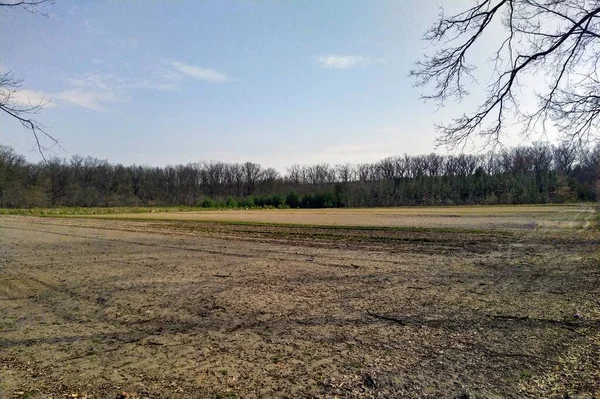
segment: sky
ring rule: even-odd
[[[438,108],[420,99],[423,89],[414,87],[414,80],[407,75],[428,45],[420,39],[438,15],[442,1],[394,0],[356,1],[184,1],[85,1],[57,0],[42,9],[46,16],[17,9],[0,10],[0,70],[11,71],[24,82],[18,99],[25,101],[49,100],[37,118],[62,145],[54,154],[67,158],[80,153],[115,163],[163,166],[201,161],[254,162],[283,171],[292,164],[373,162],[392,155],[429,153],[435,150],[435,123],[446,122],[472,108],[469,101]],[[0,114],[0,141],[33,161],[40,160],[31,134],[10,118]]]

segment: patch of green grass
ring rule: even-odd
[[[532,374],[530,370],[522,370],[520,373],[520,379],[530,379],[532,378]]]
[[[216,393],[214,397],[216,399],[220,399],[237,398],[237,396],[236,392],[231,390],[226,390],[228,391],[220,392]]]
[[[349,368],[360,370],[364,368],[363,362],[358,361],[347,364]]]

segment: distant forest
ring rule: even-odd
[[[519,147],[478,155],[406,155],[389,157],[374,163],[333,165],[323,163],[311,165],[291,165],[283,176],[275,169],[250,162],[240,163],[202,162],[162,167],[114,164],[91,157],[74,156],[69,159],[54,158],[38,163],[30,163],[11,148],[0,145],[0,208],[17,208],[72,206],[85,207],[144,206],[259,207],[284,207],[299,208],[400,206],[413,205],[505,204],[554,203],[582,201],[598,201],[600,197],[600,146],[577,151],[567,146],[552,146],[539,143],[529,147]]]

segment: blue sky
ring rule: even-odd
[[[211,160],[238,162],[250,160],[284,171],[290,164],[367,162],[402,153],[427,153],[434,150],[434,124],[462,114],[469,103],[451,105],[438,112],[434,104],[424,104],[408,73],[425,48],[421,36],[437,16],[440,2],[411,0],[369,1],[81,1],[59,0],[44,8],[47,17],[18,10],[0,10],[0,68],[12,71],[25,82],[19,98],[35,101],[43,97],[51,101],[37,117],[61,143],[64,150],[55,150],[59,156],[89,155],[116,163],[162,165]],[[22,127],[0,115],[0,142],[35,160],[41,159],[33,148],[33,140]]]

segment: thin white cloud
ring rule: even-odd
[[[108,102],[112,102],[120,100],[113,93],[80,89],[79,88],[53,93],[46,93],[39,91],[22,89],[11,94],[11,100],[15,103],[24,107],[31,107],[42,106],[46,109],[56,108],[59,104],[67,102],[85,108],[100,111],[108,111],[101,103]]]
[[[345,69],[350,68],[368,63],[369,60],[366,58],[361,56],[347,55],[325,54],[317,57],[317,61],[321,66],[325,68],[336,69]]]
[[[167,71],[159,71],[150,76],[144,77],[118,76],[113,73],[106,74],[94,73],[88,73],[80,77],[65,79],[74,87],[80,89],[97,91],[110,93],[115,97],[128,97],[127,93],[133,89],[151,89],[164,91],[177,89],[177,83],[183,80],[182,75],[171,70]]]
[[[87,73],[81,77],[66,79],[70,84],[78,88],[105,91],[116,91],[126,89],[130,84],[129,79],[118,76],[113,73],[109,74]]]
[[[231,79],[225,74],[218,71],[212,69],[193,66],[182,62],[176,61],[172,61],[171,66],[180,72],[184,74],[197,79],[215,83],[227,82]]]
[[[71,84],[71,88],[54,94],[52,98],[85,108],[98,111],[108,111],[106,103],[121,101],[125,101],[129,98],[128,89],[132,87],[130,79],[119,76],[113,73],[106,74],[94,73],[85,74],[74,78],[64,79]]]
[[[99,111],[108,111],[101,103],[117,101],[120,99],[112,93],[78,89],[73,89],[54,94],[53,97],[59,100],[65,101],[78,106],[89,109]]]
[[[56,104],[50,101],[50,96],[46,93],[38,91],[30,90],[20,90],[11,94],[11,99],[13,102],[25,107],[32,107],[43,106],[46,108],[52,108],[56,107]]]
[[[104,112],[110,111],[110,103],[129,101],[132,95],[132,90],[141,89],[166,91],[175,90],[181,86],[187,76],[210,82],[225,82],[231,80],[228,76],[215,70],[197,67],[177,61],[169,61],[164,67],[156,70],[150,76],[121,76],[114,73],[103,74],[96,72],[92,72],[64,79],[68,84],[65,90],[49,93],[31,90],[20,90],[13,94],[13,100],[17,103],[24,106],[35,106],[43,104],[45,108],[53,108],[64,105],[69,104],[92,110]],[[96,60],[95,64],[102,64],[103,60]]]
[[[169,64],[158,67],[151,75],[138,80],[134,83],[133,88],[150,89],[162,91],[171,91],[180,88],[181,84],[185,79],[185,75],[173,69]]]

